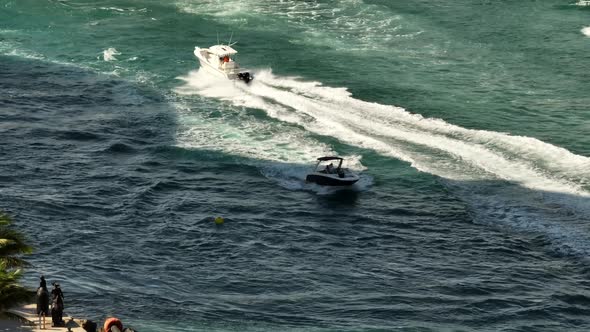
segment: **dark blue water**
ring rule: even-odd
[[[163,4],[151,1],[117,3],[0,1],[0,188],[0,208],[8,212],[36,249],[22,282],[34,289],[40,273],[63,286],[67,314],[99,321],[112,314],[141,331],[584,331],[590,327],[589,261],[590,231],[588,123],[584,53],[588,40],[579,24],[589,12],[583,4],[414,4],[350,1],[228,3],[185,1]],[[256,80],[250,86],[228,85],[198,72],[191,48],[215,43],[215,30],[229,27],[241,31],[241,59],[255,68]],[[344,155],[361,175],[359,184],[342,190],[326,189],[302,181],[314,158],[326,154]],[[526,47],[535,44],[563,57],[559,66],[543,55],[521,66],[521,60],[537,52]],[[506,14],[532,11],[549,20],[519,28],[518,18]],[[506,30],[496,25],[492,12],[511,24]],[[549,22],[557,23],[562,31],[554,37]],[[546,45],[534,42],[540,34],[547,34]],[[554,48],[561,35],[567,48]],[[217,215],[226,218],[223,225],[215,225]],[[276,58],[264,57],[275,46]],[[524,42],[522,54],[513,43]],[[488,33],[490,40],[476,42]]]

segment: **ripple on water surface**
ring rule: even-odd
[[[16,80],[1,74],[0,86],[10,86],[13,99],[0,101],[1,134],[4,176],[0,177],[2,207],[15,214],[17,226],[24,229],[38,249],[30,258],[34,266],[24,281],[34,285],[39,272],[61,281],[68,299],[68,314],[98,319],[114,313],[145,331],[276,330],[356,331],[400,328],[410,330],[522,330],[532,326],[541,330],[588,325],[582,315],[589,305],[578,287],[586,284],[586,268],[577,260],[549,253],[545,237],[498,227],[488,219],[474,218],[492,204],[467,205],[462,197],[475,192],[449,191],[457,185],[411,169],[407,164],[364,151],[363,163],[371,172],[371,184],[363,190],[340,191],[324,194],[309,190],[289,190],[266,172],[278,162],[260,160],[216,150],[176,146],[176,135],[183,127],[173,106],[162,103],[157,91],[146,91],[129,84],[75,69],[3,58],[0,69],[21,76]],[[225,216],[224,225],[214,225],[213,216]],[[197,113],[202,105],[193,100],[192,109]],[[497,192],[511,192],[500,182]],[[307,165],[294,163],[297,171]]]

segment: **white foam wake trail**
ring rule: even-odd
[[[222,103],[204,101],[199,110],[191,109],[191,103],[175,103],[181,125],[177,134],[177,144],[182,147],[219,151],[229,154],[249,158],[251,164],[258,167],[265,176],[275,180],[281,185],[290,189],[300,189],[316,191],[321,194],[322,190],[305,184],[303,180],[310,169],[312,162],[319,156],[336,154],[330,147],[309,136],[308,132],[288,123],[278,123],[254,117],[245,109],[237,109]],[[231,95],[235,103],[253,108],[267,110],[267,113],[285,118],[291,123],[299,123],[304,120],[281,106],[270,103],[260,97],[246,94],[236,85],[231,84],[225,79],[218,79],[203,73],[194,71],[185,77],[178,77],[188,84],[175,90],[179,95],[195,94],[195,90],[202,94],[224,99]],[[359,171],[365,168],[360,162],[361,156],[345,156],[348,162],[345,166]],[[356,189],[363,190],[373,182],[369,177],[364,177]]]
[[[590,37],[590,27],[583,27],[585,28],[581,29],[582,34],[584,34],[586,36]]]
[[[590,253],[590,239],[586,234],[586,220],[590,213],[588,185],[590,185],[590,158],[573,154],[565,149],[543,142],[538,139],[482,130],[471,130],[447,123],[439,119],[427,119],[397,107],[366,102],[353,98],[346,89],[324,87],[318,82],[304,82],[291,78],[278,77],[267,71],[258,73],[250,86],[238,85],[243,91],[242,95],[261,97],[268,101],[267,113],[282,120],[303,119],[298,123],[313,132],[333,136],[346,143],[373,149],[380,153],[405,160],[420,170],[453,180],[470,180],[469,185],[458,184],[461,188],[455,192],[466,199],[476,212],[476,221],[523,230],[544,233],[551,241],[553,250],[563,253],[586,256]],[[292,110],[288,119],[272,110],[280,106]],[[228,99],[237,104],[243,103],[249,98],[233,96]],[[505,180],[518,186],[494,184],[497,179]]]
[[[588,186],[590,182],[590,158],[573,154],[565,149],[531,138],[489,131],[467,129],[436,119],[427,119],[397,107],[366,102],[353,98],[346,89],[325,87],[317,82],[305,82],[292,78],[275,76],[269,71],[255,73],[255,79],[248,85],[213,79],[205,73],[193,72],[183,78],[187,83],[176,91],[181,94],[194,94],[226,100],[235,105],[261,109],[268,115],[282,121],[269,124],[276,133],[289,134],[283,137],[285,144],[289,141],[299,151],[305,151],[308,159],[314,158],[321,151],[312,151],[322,145],[304,133],[308,132],[335,137],[344,143],[374,150],[381,154],[407,161],[416,168],[451,180],[444,183],[467,202],[474,214],[474,222],[544,234],[550,241],[552,250],[562,253],[584,256],[590,255],[590,238],[587,231],[587,219],[590,214]],[[277,180],[283,187],[319,191],[304,187],[301,180],[305,173],[304,169],[281,163],[267,167],[262,166],[262,173]],[[280,149],[279,135],[261,145],[251,148],[253,134],[264,121],[257,120],[248,124],[256,129],[246,135],[251,137],[234,144],[230,140],[229,150],[254,149],[246,153],[273,160]],[[187,137],[186,142],[204,142],[210,138]],[[221,122],[233,130],[241,126],[232,124],[226,118]],[[361,190],[372,184],[372,179],[368,177],[364,181]],[[261,152],[263,145],[267,145],[268,151]],[[223,112],[236,111],[234,106]]]
[[[289,123],[298,124],[307,120],[281,106],[267,101],[263,98],[250,94],[246,94],[236,85],[230,83],[225,79],[212,77],[205,73],[195,71],[180,79],[186,81],[186,85],[176,89],[179,95],[193,95],[197,90],[200,94],[223,99],[231,98],[235,104],[265,110],[269,115],[285,119],[286,124],[255,118],[245,109],[236,109],[225,104],[204,100],[199,110],[191,109],[191,102],[179,102],[175,104],[181,125],[177,134],[177,144],[183,148],[220,151],[229,154],[248,158],[242,162],[258,167],[263,175],[288,189],[313,191],[319,194],[331,194],[335,190],[307,184],[304,180],[311,167],[311,163],[319,156],[336,154],[331,148],[311,137],[308,132]],[[345,166],[358,171],[366,169],[361,163],[361,155],[347,155]],[[361,174],[361,180],[353,186],[352,190],[364,190],[372,185],[373,180],[370,176]]]
[[[590,196],[584,187],[590,184],[590,158],[576,155],[562,148],[528,137],[521,137],[495,132],[467,129],[436,119],[426,119],[397,107],[367,102],[352,98],[347,89],[325,87],[317,82],[303,82],[292,78],[278,77],[267,70],[256,74],[256,78],[250,85],[236,84],[228,88],[225,84],[202,88],[189,78],[187,89],[195,88],[201,95],[228,100],[237,105],[263,109],[269,116],[302,126],[313,133],[330,136],[352,145],[372,149],[382,154],[407,161],[420,170],[450,179],[471,180],[500,179],[510,181],[531,189],[585,196]]]
[[[412,114],[399,107],[366,102],[352,98],[347,89],[323,87],[319,82],[302,82],[291,79],[277,78],[269,72],[258,74],[257,79],[269,85],[281,88],[287,88],[299,94],[314,100],[316,104],[329,110],[339,109],[347,112],[347,116],[357,116],[363,119],[373,121],[368,124],[376,129],[381,128],[393,134],[397,128],[404,130],[403,135],[413,136],[412,141],[427,145],[437,146],[442,150],[446,150],[437,142],[428,143],[423,140],[429,139],[423,135],[415,136],[415,132],[423,133],[426,131],[437,139],[450,139],[461,142],[456,144],[469,143],[471,147],[463,145],[462,148],[472,149],[476,146],[483,147],[483,154],[488,150],[494,150],[505,151],[530,164],[531,168],[541,168],[570,176],[584,185],[589,185],[588,179],[590,175],[590,158],[573,154],[565,149],[546,143],[532,137],[515,136],[496,132],[481,130],[471,130],[447,123],[439,119],[426,119],[420,115]],[[382,124],[386,124],[386,128],[382,128]],[[475,159],[475,163],[482,164]],[[454,147],[450,146],[449,151]],[[507,179],[511,177],[501,177]]]
[[[204,96],[217,98],[231,101],[235,105],[261,109],[265,111],[270,116],[292,124],[302,125],[305,127],[312,126],[317,119],[304,113],[293,112],[288,105],[282,105],[275,100],[268,102],[268,98],[262,94],[257,95],[243,84],[228,84],[227,80],[210,77],[208,74],[200,71],[190,72],[188,77],[180,78],[188,82],[185,86],[178,88],[176,91],[181,94],[192,94],[197,93]],[[398,153],[388,145],[350,131],[336,123],[326,123],[334,126],[329,128],[319,127],[311,131],[316,132],[322,129],[321,134],[331,134],[335,137],[340,136],[340,133],[344,132],[350,137],[358,139],[357,144],[363,145],[363,140],[372,141],[370,145],[364,145],[371,148],[378,147],[390,155],[394,155],[397,158],[410,162],[412,161],[409,157]],[[262,89],[265,85],[256,85]],[[273,89],[274,92],[281,92],[277,89]],[[287,92],[285,92],[287,96],[291,95]],[[320,155],[316,154],[314,158]],[[323,151],[325,155],[326,150]]]

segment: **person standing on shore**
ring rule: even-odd
[[[40,286],[38,286],[46,289],[47,289],[46,281],[44,275],[41,275],[40,278]]]
[[[39,318],[39,324],[44,330],[46,327],[46,321],[45,317],[49,314],[49,292],[47,288],[44,276],[41,276],[40,286],[38,287],[37,294],[37,314]]]
[[[57,282],[53,282],[53,288],[51,292],[52,298],[52,316],[53,326],[55,327],[64,325],[63,317],[64,305],[64,296],[59,284]]]

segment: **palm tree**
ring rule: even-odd
[[[10,227],[11,223],[11,218],[4,213],[0,213],[0,310],[2,310],[22,302],[31,300],[31,292],[17,283],[23,274],[21,268],[30,265],[20,257],[32,252],[32,247],[27,245],[23,235]]]
[[[10,228],[11,223],[11,219],[7,214],[0,213],[0,268],[5,269],[11,269],[29,266],[29,264],[20,257],[20,255],[32,253],[32,247],[26,244],[24,236],[14,229]]]

